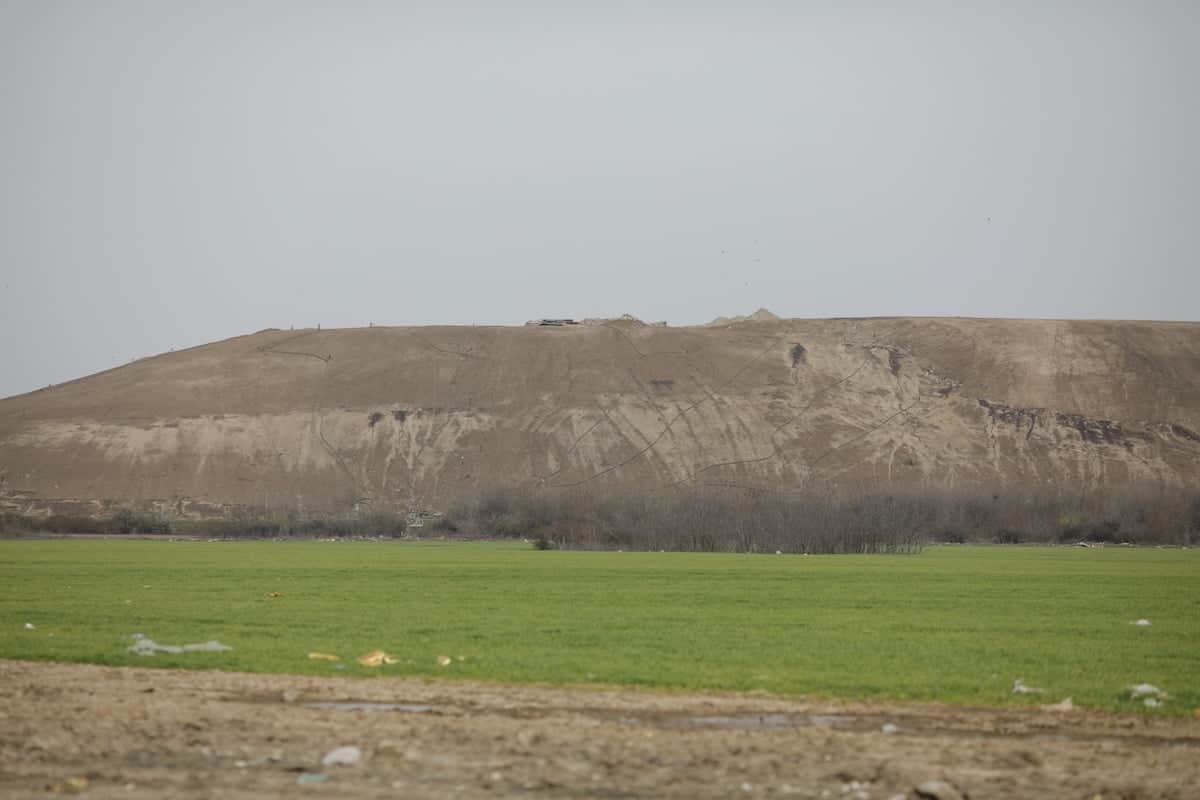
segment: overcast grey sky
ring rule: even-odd
[[[683,325],[766,306],[782,316],[932,315],[1200,319],[1200,90],[1200,2],[627,3],[615,2],[69,2],[0,0],[0,397],[73,378],[139,357],[273,326],[520,322],[535,317],[633,314]]]

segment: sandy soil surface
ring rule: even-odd
[[[363,680],[0,661],[0,797],[75,794],[98,798],[420,797],[463,798],[502,796],[624,798],[790,797],[803,798],[1196,798],[1200,792],[1200,721],[1096,713],[791,699],[759,695],[669,693],[601,688],[554,688],[398,679]],[[360,748],[361,760],[353,766],[322,766],[323,756],[342,745]]]

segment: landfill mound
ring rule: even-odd
[[[217,514],[232,506],[338,512],[356,507],[441,508],[465,493],[496,486],[562,491],[632,487],[667,490],[673,487],[1002,486],[1108,487],[1142,484],[1200,485],[1200,323],[911,318],[782,320],[760,313],[718,326],[670,327],[602,321],[598,324],[270,330],[151,358],[40,391],[0,400],[0,510],[95,512],[119,503],[158,503],[186,515]]]

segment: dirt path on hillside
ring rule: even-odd
[[[788,700],[768,696],[527,687],[400,679],[358,680],[0,661],[0,796],[8,798],[72,793],[97,798],[425,797],[678,798],[771,797],[881,799],[920,797],[917,786],[941,780],[940,798],[1196,798],[1200,792],[1200,721],[1037,710],[964,708],[939,705]],[[322,756],[340,745],[361,748],[360,764],[322,767]],[[326,704],[359,703],[347,710]]]

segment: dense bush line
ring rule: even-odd
[[[44,516],[10,513],[0,514],[0,532],[20,533],[169,534],[214,538],[255,538],[400,537],[405,533],[405,516],[394,512],[379,512],[334,516],[304,516],[293,513],[269,513],[243,509],[227,518],[199,519],[178,519],[161,512],[122,508],[107,516],[91,517],[72,515],[54,515]]]
[[[1010,488],[992,491],[977,489],[849,489],[784,492],[752,492],[713,488],[668,492],[489,489],[453,503],[443,516],[407,533],[423,536],[528,539],[541,549],[559,548],[747,552],[830,553],[909,552],[928,542],[1057,543],[1079,542],[1184,545],[1200,544],[1200,490],[1174,487],[1139,487],[1116,490],[1095,491]],[[399,537],[405,535],[405,516],[399,511],[377,511],[329,517],[240,509],[223,519],[174,519],[166,513],[122,508],[105,517],[0,515],[0,531],[42,533],[163,534],[220,538]]]
[[[1059,543],[1092,542],[1181,545],[1200,544],[1200,491],[1171,487],[1135,488],[1101,491],[1059,491],[1019,488],[990,491],[975,489],[847,489],[804,492],[752,492],[711,489],[662,493],[628,491],[563,493],[492,489],[451,507],[442,525],[475,535],[529,538],[543,546],[695,551],[840,553],[909,551],[927,542]]]
[[[405,532],[405,516],[397,512],[368,512],[357,514],[304,516],[296,514],[277,514],[258,513],[252,510],[243,510],[227,519],[219,519],[181,522],[177,527],[180,532],[216,538],[297,538],[402,537]]]
[[[499,537],[530,538],[540,550],[552,547],[727,552],[858,553],[916,551],[925,539],[925,530],[916,508],[886,496],[849,498],[836,495],[804,496],[765,495],[757,496],[715,491],[660,494],[646,492],[572,493],[490,490],[451,508],[444,523],[469,532]]]
[[[174,522],[170,516],[159,512],[120,508],[109,515],[96,517],[76,514],[58,514],[42,515],[7,512],[0,514],[0,531],[9,532],[46,533],[150,534],[168,534],[173,532]]]

